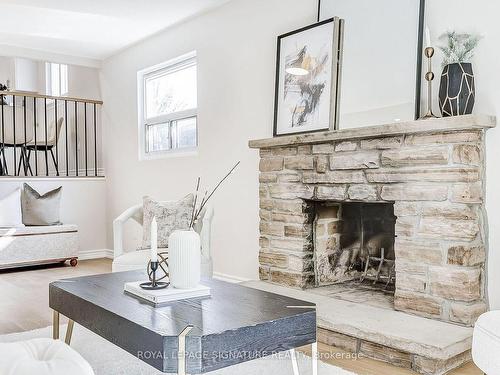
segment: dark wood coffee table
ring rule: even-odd
[[[70,319],[66,335],[66,343],[70,343],[74,321],[163,372],[198,374],[207,372],[288,350],[309,344],[316,350],[316,313],[314,304],[226,282],[206,278],[202,283],[212,288],[211,298],[177,301],[156,308],[123,292],[124,282],[148,279],[144,271],[131,271],[65,279],[51,283],[49,289],[49,305],[54,311],[54,339],[59,338],[59,313]]]

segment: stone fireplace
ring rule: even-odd
[[[488,116],[464,116],[458,117],[281,137],[249,142],[251,147],[260,149],[260,248],[259,259],[261,280],[286,286],[303,289],[350,282],[372,285],[385,293],[394,293],[394,309],[434,319],[470,326],[487,307],[485,288],[486,271],[484,189],[484,174],[485,168],[484,147],[485,129],[495,126],[495,119]]]

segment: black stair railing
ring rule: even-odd
[[[103,101],[68,97],[59,97],[20,92],[0,91],[0,176],[5,177],[9,176],[78,177],[103,177],[101,135],[100,113]]]

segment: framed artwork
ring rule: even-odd
[[[332,18],[321,22],[278,36],[277,49],[274,118],[274,136],[325,130],[333,128],[335,120],[337,93],[339,39],[339,18]]]

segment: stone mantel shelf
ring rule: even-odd
[[[466,115],[461,116],[402,122],[351,129],[347,129],[292,135],[249,141],[249,148],[269,148],[296,145],[323,143],[333,141],[337,141],[359,139],[364,139],[383,136],[393,136],[406,134],[410,134],[459,131],[477,129],[488,129],[496,126],[496,117],[489,115]]]

